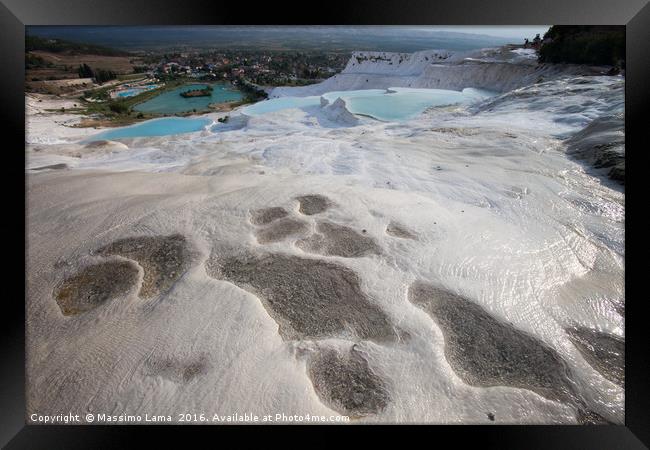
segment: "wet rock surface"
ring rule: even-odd
[[[251,212],[251,223],[258,225],[265,225],[270,223],[276,220],[287,216],[288,212],[284,208],[280,207],[271,207],[267,208],[259,209]]]
[[[69,168],[67,164],[63,163],[58,163],[60,164],[56,164],[39,167],[35,168],[30,169],[34,171],[49,170],[62,170],[67,169]]]
[[[618,314],[622,317],[625,317],[625,303],[624,299],[620,298],[622,299],[611,299],[610,302],[617,314]]]
[[[262,244],[278,242],[292,236],[297,236],[306,233],[309,229],[308,223],[302,220],[288,217],[271,222],[268,226],[258,229],[255,233],[258,242]]]
[[[125,295],[137,284],[139,273],[138,268],[132,263],[125,261],[108,261],[82,268],[78,273],[64,280],[62,284],[55,289],[54,297],[63,315],[68,316],[80,314],[93,309],[116,297]]]
[[[101,255],[118,255],[135,261],[143,268],[144,278],[140,289],[139,296],[146,299],[166,293],[179,278],[189,269],[191,256],[185,237],[179,234],[175,234],[167,236],[145,236],[128,238],[119,240],[99,249],[97,253]]]
[[[359,276],[350,269],[334,263],[280,254],[251,255],[245,254],[222,256],[214,253],[206,263],[208,274],[214,278],[227,280],[253,293],[261,299],[263,305],[279,326],[279,333],[285,340],[304,339],[316,339],[334,337],[348,337],[381,341],[394,339],[396,334],[384,312],[368,298],[361,289]]]
[[[566,329],[571,340],[587,362],[607,379],[619,385],[624,386],[625,360],[625,341],[618,337],[587,328],[577,327]]]
[[[386,233],[394,237],[399,237],[397,238],[416,240],[418,236],[413,232],[401,224],[394,221],[391,221],[386,228]]]
[[[360,257],[372,254],[380,254],[380,248],[374,239],[349,227],[328,222],[322,221],[317,224],[317,233],[307,238],[299,240],[296,245],[303,250],[312,253],[330,256],[338,256],[350,258],[355,257]]]
[[[322,350],[310,358],[308,365],[308,374],[316,392],[323,403],[337,412],[354,417],[361,417],[378,413],[384,410],[390,400],[390,396],[386,384],[371,368],[361,352],[352,347],[348,352],[342,353],[332,349]]]
[[[312,215],[317,214],[323,212],[334,204],[326,197],[318,194],[313,195],[307,195],[296,197],[299,202],[299,212],[305,215]]]
[[[473,302],[457,294],[423,282],[416,282],[409,288],[409,300],[415,305],[427,312],[442,329],[445,339],[445,356],[454,371],[468,384],[478,386],[495,386],[502,385],[528,389],[552,400],[573,403],[577,402],[571,383],[569,367],[557,352],[539,340],[515,328],[510,324],[499,321]]]

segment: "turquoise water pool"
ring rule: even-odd
[[[347,109],[354,114],[365,115],[384,121],[398,121],[407,120],[415,117],[431,107],[468,103],[477,99],[477,96],[459,91],[436,89],[390,88],[388,92],[380,95],[374,93],[366,95],[361,94],[350,96],[340,95],[346,103]]]
[[[401,121],[410,119],[420,114],[429,107],[471,103],[495,95],[495,93],[478,89],[467,88],[462,91],[445,90],[441,89],[391,88],[387,89],[375,89],[329,92],[319,96],[297,97],[285,97],[267,100],[246,107],[241,111],[246,115],[255,116],[285,109],[312,107],[321,105],[321,96],[331,104],[340,97],[345,101],[347,109],[354,114],[367,116],[384,121]]]
[[[330,104],[340,97],[344,100],[349,111],[355,114],[368,116],[385,121],[400,121],[415,117],[429,107],[457,104],[468,104],[495,95],[493,92],[470,88],[459,91],[432,89],[391,88],[387,90],[379,89],[328,92],[322,96]],[[172,135],[199,131],[204,129],[213,122],[210,118],[197,118],[169,117],[150,120],[135,125],[104,131],[84,141],[115,140],[128,138]],[[321,95],[308,97],[286,97],[262,101],[246,107],[242,111],[245,115],[255,116],[290,108],[321,107]],[[213,132],[238,128],[241,124],[231,124],[212,127]],[[185,90],[206,85],[183,86]]]
[[[135,125],[104,131],[84,141],[89,142],[100,140],[116,140],[128,138],[172,135],[200,131],[213,122],[211,119],[201,118],[192,118],[171,117],[149,120]]]
[[[128,89],[116,93],[116,97],[128,97],[136,95],[143,91],[142,89]]]
[[[256,116],[285,109],[300,108],[320,105],[320,96],[310,96],[306,97],[285,97],[265,100],[246,107],[241,111],[248,116]]]
[[[243,94],[229,85],[222,83],[209,84],[213,87],[211,96],[186,98],[180,95],[181,92],[197,89],[204,89],[208,84],[195,84],[185,85],[167,92],[161,94],[147,101],[134,106],[134,110],[147,113],[170,114],[189,112],[195,110],[200,111],[208,109],[208,104],[243,100]]]
[[[134,96],[146,91],[148,91],[156,88],[158,86],[152,85],[146,85],[148,86],[141,87],[131,88],[123,90],[120,91],[115,94],[117,98],[124,98]]]
[[[336,101],[340,97],[346,99],[357,97],[374,96],[381,96],[387,93],[387,89],[365,89],[361,90],[337,91],[327,92],[321,96],[331,103]]]

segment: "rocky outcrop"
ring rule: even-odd
[[[338,124],[351,126],[358,124],[359,121],[357,117],[348,110],[347,110],[345,102],[342,98],[338,98],[331,104],[321,96],[321,104],[323,107],[323,112],[326,118]]]
[[[622,114],[600,117],[594,120],[582,130],[566,141],[567,147],[567,153],[577,159],[582,160],[597,169],[606,169],[607,176],[612,179],[624,185],[625,173],[625,145],[624,118]]]

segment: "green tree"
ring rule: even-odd
[[[129,112],[130,111],[130,107],[123,101],[114,101],[109,104],[109,109],[113,112],[117,114],[125,114]]]
[[[92,78],[95,76],[93,71],[88,65],[84,63],[84,64],[80,65],[78,69],[78,73],[80,78]]]

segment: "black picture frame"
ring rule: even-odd
[[[450,25],[531,25],[544,24],[625,25],[627,47],[625,101],[626,127],[626,242],[636,242],[644,235],[635,228],[643,226],[629,219],[641,221],[642,208],[636,208],[633,203],[642,201],[641,187],[646,122],[643,113],[649,103],[650,56],[650,7],[645,0],[628,0],[623,3],[606,0],[503,0],[491,2],[468,0],[378,0],[349,1],[335,0],[319,3],[280,2],[257,5],[246,2],[218,2],[203,0],[2,0],[0,7],[1,61],[0,98],[6,166],[2,180],[5,185],[5,202],[9,204],[0,226],[10,251],[5,258],[6,268],[3,274],[10,289],[3,302],[4,318],[0,388],[0,443],[9,448],[124,448],[140,442],[153,443],[152,439],[192,441],[197,433],[218,433],[216,445],[234,437],[240,446],[246,448],[259,431],[280,434],[303,447],[326,444],[330,447],[348,441],[353,433],[371,441],[381,441],[397,433],[424,438],[423,443],[434,446],[446,439],[458,446],[469,443],[481,448],[628,449],[645,448],[650,444],[649,359],[647,350],[648,334],[641,308],[646,299],[629,294],[640,284],[641,267],[628,263],[625,278],[628,295],[632,300],[626,304],[626,414],[624,426],[327,426],[265,427],[252,425],[205,427],[160,426],[153,432],[146,426],[41,426],[25,424],[24,304],[26,279],[24,273],[26,244],[19,236],[26,238],[24,125],[25,121],[24,72],[24,47],[25,25],[204,25],[235,24]],[[634,261],[644,249],[636,245],[626,245],[626,256]]]

